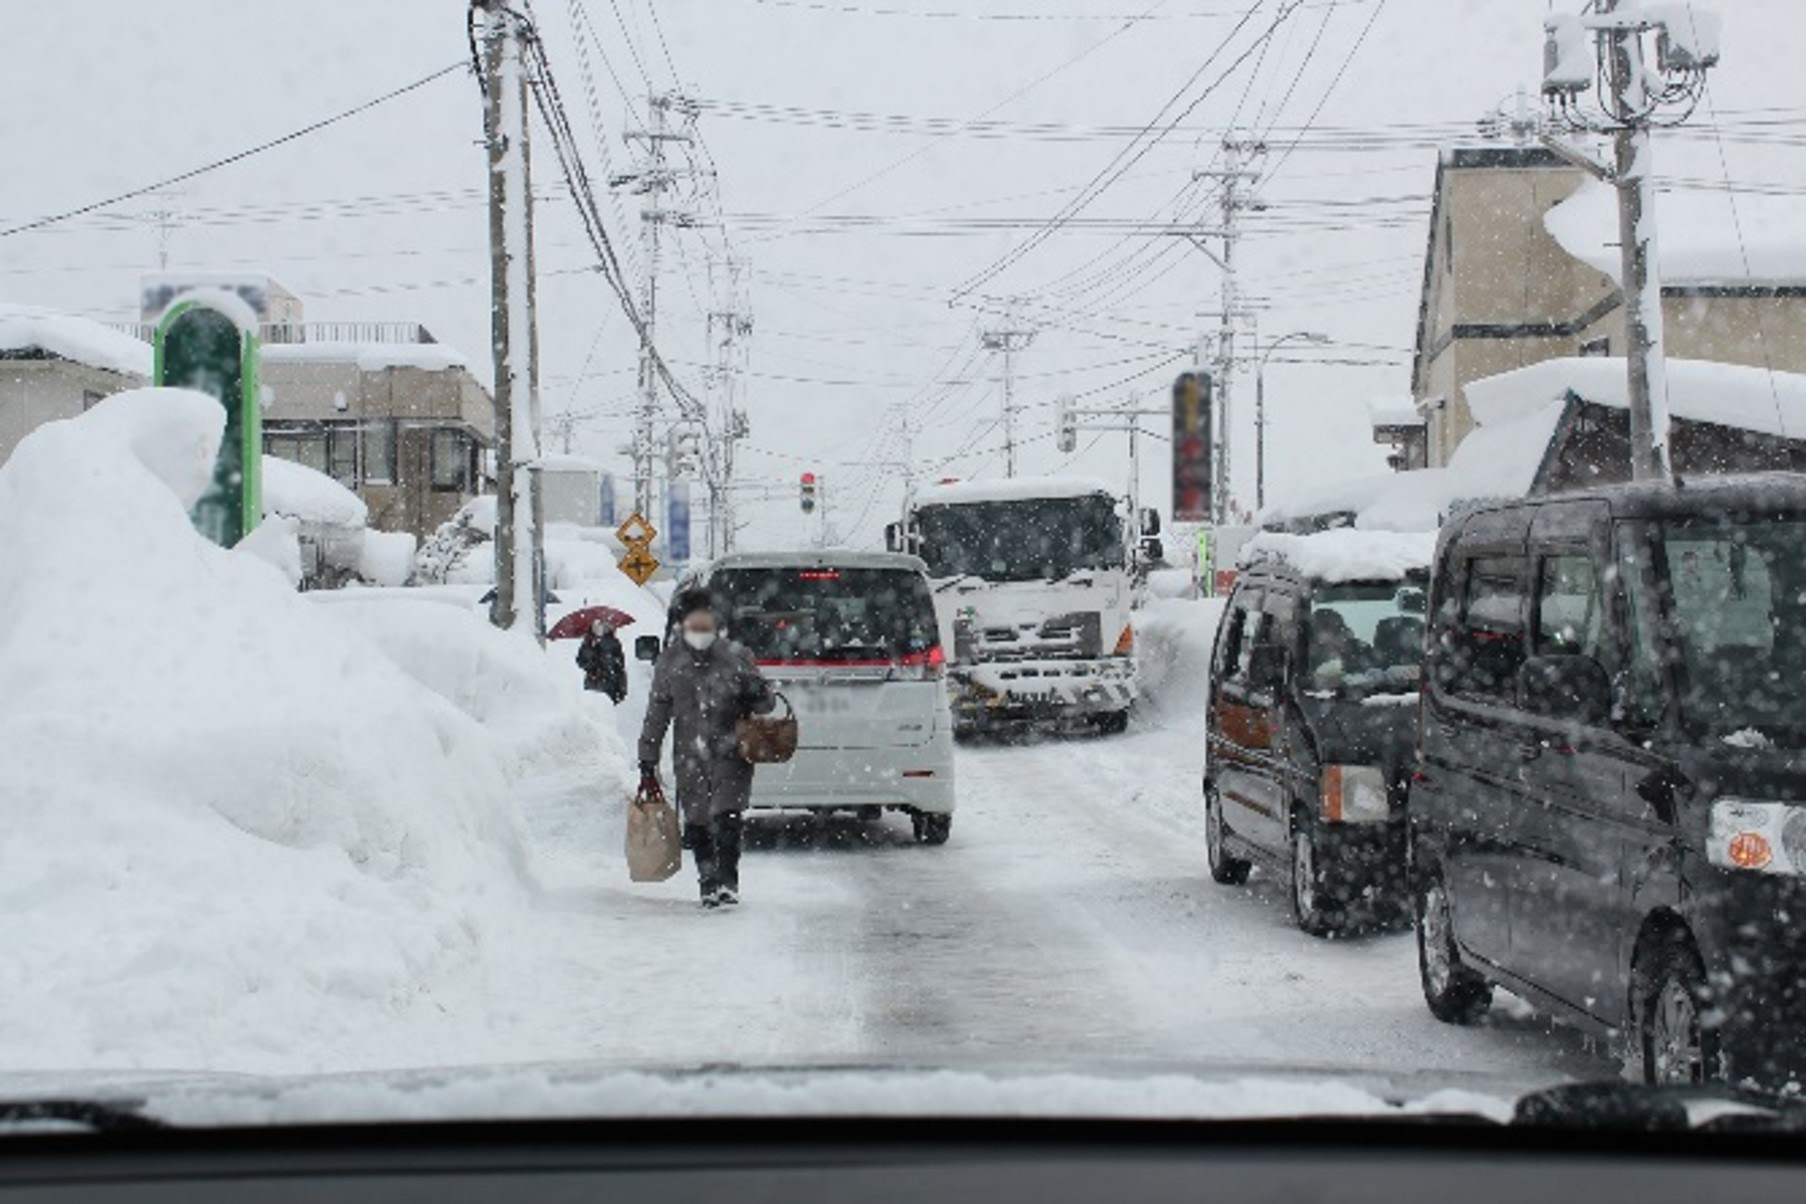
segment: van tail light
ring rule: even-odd
[[[1120,657],[1124,657],[1132,655],[1134,651],[1134,635],[1132,625],[1125,625],[1115,646],[1114,655]]]
[[[945,673],[945,655],[938,643],[924,650],[907,653],[896,662],[888,676],[892,680],[940,680]]]

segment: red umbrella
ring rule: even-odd
[[[599,620],[617,629],[634,623],[633,616],[614,607],[598,605],[579,609],[561,617],[548,633],[548,638],[552,640],[582,638],[589,630],[593,623]]]

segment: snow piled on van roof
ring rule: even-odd
[[[1046,476],[1042,477],[1019,477],[995,480],[947,482],[926,486],[917,496],[917,505],[973,503],[1026,500],[1041,498],[1070,498],[1102,493],[1115,497],[1119,489],[1101,478],[1074,476]]]
[[[1283,561],[1308,578],[1329,583],[1394,580],[1429,566],[1434,553],[1437,535],[1435,531],[1394,532],[1342,528],[1305,535],[1260,532],[1244,548],[1237,564],[1243,568],[1271,558]]]

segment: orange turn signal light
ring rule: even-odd
[[[1114,655],[1119,656],[1127,656],[1132,654],[1134,649],[1134,634],[1132,626],[1126,625],[1121,632],[1115,648]]]
[[[1746,831],[1736,833],[1730,840],[1727,850],[1728,860],[1736,867],[1749,869],[1759,869],[1769,864],[1773,857],[1772,847],[1768,839],[1759,833]]]

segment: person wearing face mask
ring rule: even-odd
[[[657,660],[638,748],[642,793],[658,790],[657,767],[667,729],[672,730],[677,805],[684,824],[684,845],[691,849],[698,871],[702,906],[712,908],[738,903],[738,868],[744,812],[750,793],[754,766],[740,757],[734,728],[741,717],[770,711],[775,705],[774,693],[747,649],[720,635],[718,618],[706,589],[684,590],[674,601],[680,636],[668,644]]]

